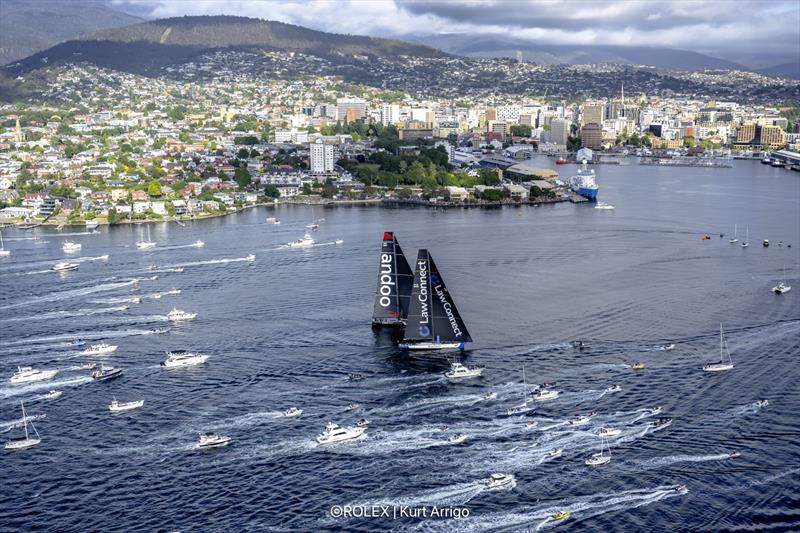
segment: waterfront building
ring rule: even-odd
[[[324,144],[321,139],[318,139],[309,145],[310,165],[310,169],[312,173],[324,173],[333,172],[335,158],[334,153],[335,149],[334,145]]]

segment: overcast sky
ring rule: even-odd
[[[434,33],[498,34],[525,38],[548,44],[598,44],[662,46],[698,51],[722,57],[751,52],[800,55],[800,0],[629,0],[625,1],[491,0],[446,1],[436,0],[110,0],[119,8],[146,18],[161,18],[184,15],[219,14],[238,15],[281,21],[330,32],[382,36]]]

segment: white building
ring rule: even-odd
[[[312,173],[323,173],[332,172],[334,169],[334,153],[335,147],[332,145],[324,144],[321,139],[317,139],[316,142],[309,144],[310,163],[310,169]]]
[[[380,117],[381,123],[385,126],[396,123],[400,121],[400,110],[399,105],[393,104],[382,104],[380,113]]]

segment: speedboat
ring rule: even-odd
[[[356,423],[355,426],[361,428],[366,428],[369,426],[370,422],[369,420],[362,418],[363,419],[359,419]]]
[[[100,222],[96,219],[90,219],[85,222],[85,227],[92,230],[98,227]]]
[[[192,246],[197,247],[203,247],[205,243],[204,242],[204,241],[198,239],[198,240],[194,242]]]
[[[773,287],[772,290],[775,294],[783,294],[790,291],[791,290],[791,286],[787,285],[783,282],[780,282],[777,286]]]
[[[662,346],[661,349],[663,351],[670,351],[674,350],[675,346],[675,344],[673,343]]]
[[[245,257],[245,261],[250,262],[254,262],[255,260],[256,259],[254,254],[249,254],[249,255]]]
[[[466,366],[458,362],[453,362],[451,365],[450,370],[444,373],[448,380],[453,381],[457,381],[463,379],[469,379],[479,377],[482,375],[483,368],[475,366]]]
[[[298,417],[298,416],[302,415],[303,411],[301,409],[294,407],[292,407],[283,412],[283,416],[286,417]]]
[[[585,341],[580,340],[576,340],[571,342],[572,347],[579,350],[582,350],[589,347],[588,343]]]
[[[209,449],[227,446],[232,441],[231,437],[214,434],[201,434],[199,440],[195,446],[196,449]]]
[[[489,392],[485,394],[484,394],[482,398],[484,400],[492,400],[497,398],[497,393],[495,392]]]
[[[346,410],[351,411],[357,410],[361,408],[361,404],[356,403],[353,403],[349,404]]]
[[[464,434],[460,434],[456,435],[453,435],[448,438],[448,443],[451,444],[460,444],[466,441],[468,437],[468,435]]]
[[[650,424],[650,427],[655,430],[665,428],[672,424],[672,418],[660,418]]]
[[[614,210],[615,208],[613,205],[602,202],[598,202],[596,206],[595,205],[595,209],[604,210]]]
[[[576,426],[580,426],[588,424],[591,420],[591,415],[582,415],[575,418],[570,421],[570,425]]]
[[[81,370],[92,370],[96,368],[96,363],[84,363],[79,366],[80,371]]]
[[[63,262],[57,262],[51,269],[52,271],[57,272],[63,272],[75,270],[79,269],[79,264],[75,263]]]
[[[645,364],[642,362],[638,361],[636,362],[635,362],[630,365],[632,369],[636,370],[640,370],[645,368]]]
[[[163,367],[170,368],[199,365],[205,363],[209,358],[209,356],[187,351],[188,350],[176,350],[167,352],[167,359],[162,364]]]
[[[620,386],[615,384],[607,388],[606,388],[604,392],[609,393],[613,393],[618,392],[622,389],[621,388]]]
[[[336,239],[334,242],[334,244],[339,245],[344,243],[344,240],[342,239]]]
[[[567,511],[559,511],[551,516],[551,518],[555,521],[559,521],[563,520],[567,518],[571,515],[571,512]]]
[[[762,246],[765,247],[769,247],[769,243],[770,244],[768,239],[764,239],[762,242]]]
[[[757,400],[756,405],[759,407],[765,407],[769,405],[769,401],[767,399]]]
[[[493,473],[488,479],[484,481],[485,486],[489,489],[495,489],[500,488],[511,485],[515,480],[513,474]]]
[[[737,451],[733,451],[728,454],[729,459],[730,458],[734,458],[742,456],[741,455],[741,453]]]
[[[590,457],[586,459],[585,464],[588,466],[600,466],[608,463],[611,459],[610,455],[604,455],[602,451],[591,455]]]
[[[92,373],[93,380],[102,381],[107,381],[118,377],[122,375],[122,369],[113,367],[107,367],[101,364],[100,368]]]
[[[348,380],[354,382],[363,380],[365,377],[363,374],[359,373],[352,373],[348,374]]]
[[[563,449],[559,448],[555,448],[550,450],[545,454],[546,459],[547,458],[556,458],[562,455],[563,451]]]
[[[673,486],[673,490],[677,492],[683,492],[687,490],[687,488],[685,485],[681,484],[677,484]]]
[[[109,406],[109,410],[112,412],[122,412],[134,410],[142,407],[144,403],[144,400],[133,401],[127,402],[120,402],[113,398],[112,402]]]
[[[315,244],[315,240],[314,240],[309,233],[305,233],[302,239],[300,239],[287,243],[288,246],[293,248],[298,247],[309,247]]]
[[[621,430],[615,428],[611,428],[603,427],[597,432],[597,436],[604,438],[613,438],[618,436],[621,434]]]
[[[85,340],[80,339],[76,339],[71,342],[72,347],[73,346],[82,347],[86,345],[87,344]]]
[[[538,421],[534,420],[527,423],[525,427],[528,429],[532,429],[538,427]]]
[[[158,243],[151,241],[141,241],[136,243],[136,247],[139,249],[147,249],[155,247]]]
[[[26,366],[18,366],[17,371],[12,376],[9,381],[13,384],[20,384],[48,380],[53,379],[58,372],[58,370],[41,370]]]
[[[81,250],[82,246],[80,243],[76,243],[69,241],[65,241],[62,246],[62,250],[65,252],[73,252]]]
[[[63,392],[55,390],[52,390],[45,394],[43,398],[49,400],[53,400],[58,398],[62,396]]]
[[[560,392],[555,390],[543,388],[538,390],[534,396],[534,400],[539,401],[547,401],[552,400],[558,398]]]
[[[311,230],[315,230],[319,228],[319,224],[315,223],[317,222],[313,222],[305,226],[306,228]]]
[[[176,322],[193,320],[197,315],[197,313],[191,313],[175,308],[166,315],[168,319]]]
[[[643,409],[644,412],[648,414],[648,416],[653,416],[661,413],[663,407],[659,406],[655,406],[657,407]]]
[[[181,290],[174,288],[164,292],[163,295],[177,295],[181,293]]]
[[[266,223],[275,224],[279,224],[279,222],[277,218],[273,217],[267,217],[266,219]]]
[[[326,425],[323,433],[316,437],[316,441],[320,444],[329,444],[347,441],[356,439],[362,436],[367,429],[363,427],[342,427],[337,424],[329,422]]]
[[[88,348],[80,353],[83,355],[104,355],[112,353],[117,350],[118,346],[114,345],[110,345],[105,343],[99,343],[101,344],[92,345]]]

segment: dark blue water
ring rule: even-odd
[[[19,400],[25,400],[30,414],[47,414],[36,423],[44,442],[34,450],[0,454],[0,529],[69,531],[194,530],[212,531],[531,530],[556,526],[548,517],[561,508],[573,513],[561,526],[593,531],[800,530],[800,305],[800,174],[752,163],[737,163],[734,169],[668,169],[634,166],[597,168],[602,199],[617,206],[613,212],[572,205],[481,210],[326,208],[316,242],[345,241],[300,251],[277,248],[301,235],[312,214],[304,207],[279,207],[280,227],[263,223],[274,212],[263,208],[184,226],[162,224],[151,227],[159,248],[142,252],[133,247],[142,229],[131,227],[103,228],[101,234],[68,236],[49,230],[3,232],[13,257],[0,260],[0,419],[3,431],[19,417]],[[469,362],[487,366],[482,380],[453,386],[442,379],[445,361],[411,361],[369,328],[381,231],[394,230],[408,255],[429,247],[476,341],[466,355]],[[334,519],[327,512],[335,504],[458,506],[471,511],[464,520]],[[69,340],[76,336],[120,345],[107,361],[124,369],[124,377],[108,383],[93,383]],[[523,394],[522,366],[530,383],[555,382],[562,395],[526,418],[504,416]],[[313,441],[328,420],[348,425],[363,416],[373,421],[364,441],[320,449]],[[603,423],[623,430],[611,443],[612,463],[593,470],[582,463],[600,444],[593,434]],[[166,371],[158,366],[169,349],[197,349],[212,356],[203,367]],[[18,363],[62,370],[53,382],[21,387],[6,382]],[[736,369],[720,375],[705,374],[699,367],[718,358],[718,323],[724,323]],[[45,271],[64,256],[60,246],[68,237],[82,244],[80,269],[62,276]],[[192,450],[199,431],[221,432],[235,439],[229,447],[208,453]],[[514,489],[489,493],[479,481],[496,471],[515,474]],[[120,400],[145,399],[143,410],[114,416],[106,408],[114,394]],[[164,316],[173,306],[200,314],[195,321],[175,327]],[[571,431],[563,421],[590,410],[598,412],[590,425]],[[748,250],[727,243],[735,223],[751,236]],[[793,292],[778,297],[769,290],[782,276],[784,262]],[[671,427],[653,432],[646,424],[659,416],[674,417]],[[445,439],[456,432],[470,435],[465,445],[448,446]],[[588,338],[592,349],[576,353],[568,341]],[[283,418],[279,413],[293,405],[305,410],[301,418]],[[51,388],[65,391],[58,401],[40,399]],[[563,447],[561,458],[545,459],[546,451]],[[183,291],[176,296],[153,297],[174,287]],[[674,352],[656,350],[664,342],[677,343]],[[365,373],[364,381],[348,382],[350,372]],[[642,360],[647,368],[636,373],[627,365]],[[207,242],[204,248],[185,247],[199,238]],[[488,390],[498,392],[497,400],[482,400]],[[686,484],[688,493],[671,490],[675,483]],[[662,405],[660,416],[643,409]],[[614,383],[621,392],[603,394]],[[240,260],[253,252],[255,263]]]

